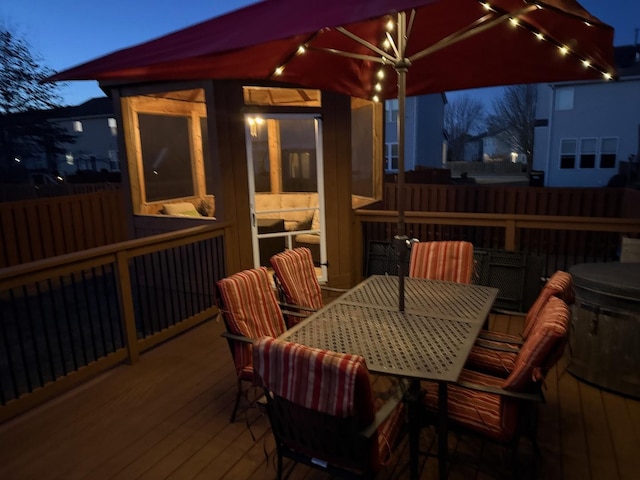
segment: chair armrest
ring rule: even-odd
[[[491,393],[503,396],[531,402],[537,402],[542,403],[544,399],[541,394],[509,391],[501,388],[478,384],[461,380],[455,384],[461,387],[482,392]]]
[[[222,332],[221,336],[228,339],[245,343],[252,344],[253,344],[255,340],[241,335],[234,334],[227,332]]]
[[[514,316],[520,316],[524,317],[528,314],[525,312],[515,311],[506,309],[498,308],[492,308],[490,313],[503,314]]]
[[[278,302],[280,307],[286,309],[292,309],[306,311],[311,312],[315,312],[318,310],[313,308],[309,307],[290,304],[282,302]],[[295,316],[307,316],[298,312],[286,310],[283,310],[283,313],[289,314]]]
[[[333,287],[331,287],[320,285],[321,290],[325,290],[331,292],[345,293],[350,290],[349,289]]]
[[[402,400],[402,394],[399,392],[389,399],[376,413],[374,419],[371,424],[370,424],[359,432],[359,436],[362,436],[366,438],[370,438],[395,409]]]
[[[512,347],[508,345],[498,344],[493,341],[487,341],[487,339],[482,338],[478,338],[475,343],[475,346],[490,350],[511,353],[519,353],[519,348],[514,346]]]
[[[509,339],[507,340],[497,335],[493,335],[491,332],[485,331],[481,331],[478,336],[478,340],[488,340],[496,342],[511,344],[518,345],[522,345],[525,341],[521,339]]]

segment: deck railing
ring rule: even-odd
[[[0,422],[12,417],[122,362],[136,363],[142,352],[215,315],[214,285],[225,273],[225,223],[192,228],[91,249],[0,270]]]
[[[547,276],[559,269],[565,270],[576,263],[612,261],[619,259],[621,240],[624,236],[637,237],[640,233],[640,218],[583,217],[511,214],[490,214],[443,212],[418,212],[412,211],[405,214],[406,226],[405,234],[410,238],[416,238],[422,241],[447,240],[466,240],[472,242],[475,248],[514,251],[543,257],[543,276]],[[357,237],[354,244],[356,258],[364,259],[357,276],[362,276],[365,271],[367,245],[373,241],[390,241],[397,232],[398,211],[376,210],[357,210],[355,216]]]

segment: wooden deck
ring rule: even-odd
[[[235,378],[227,345],[221,337],[222,325],[212,320],[146,353],[135,366],[122,365],[63,396],[0,426],[0,478],[5,480],[24,479],[274,479],[273,446],[267,419],[254,410],[231,425],[228,420],[235,392]],[[519,456],[525,466],[523,477],[535,479],[637,479],[640,474],[640,402],[606,392],[580,382],[559,365],[547,378],[547,403],[540,406],[539,437],[541,456],[536,460],[525,440]],[[451,435],[450,448],[499,465],[501,450],[465,437],[460,440]],[[380,478],[408,478],[406,440]],[[487,478],[485,474],[454,462],[449,479]],[[327,479],[327,475],[297,465],[291,472],[290,479]],[[492,317],[492,324],[501,330],[514,331],[520,327],[518,317]],[[437,460],[424,457],[421,479],[437,478]],[[425,429],[422,442],[426,445],[432,433]]]

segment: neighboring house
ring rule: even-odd
[[[584,187],[605,186],[624,164],[638,158],[640,122],[640,45],[616,47],[615,54],[619,81],[609,81],[543,84],[538,85],[538,94],[534,140],[533,170],[545,172],[545,186],[579,186]]]
[[[444,161],[443,153],[444,149],[443,127],[444,107],[447,99],[443,93],[410,97],[406,99],[405,114],[405,170],[410,171],[420,167],[442,168]],[[397,122],[398,108],[398,99],[385,101],[385,172],[398,172],[398,126]]]
[[[518,162],[526,161],[526,156],[520,152],[514,151],[509,144],[505,140],[500,132],[486,132],[479,135],[471,137],[465,142],[464,161],[480,161],[503,160],[508,159],[515,163]]]
[[[57,162],[59,174],[68,175],[84,170],[99,172],[104,171],[111,172],[120,171],[117,142],[117,124],[115,119],[111,100],[106,97],[97,97],[77,106],[65,107],[51,111],[49,121],[63,127],[71,134],[75,136],[75,143],[66,145],[67,153],[58,157]]]
[[[47,159],[46,152],[37,153],[23,161],[24,166],[27,170],[53,170],[54,163],[56,172],[50,171],[50,174],[71,175],[81,171],[109,172],[120,171],[117,143],[117,126],[111,100],[106,97],[94,98],[76,106],[61,107],[49,110],[42,110],[37,112],[39,118],[43,118],[63,129],[74,138],[74,142],[58,144],[66,153],[57,154],[55,160]]]

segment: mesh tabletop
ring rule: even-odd
[[[483,322],[488,314],[497,294],[496,288],[450,282],[410,278],[405,278],[405,311],[416,313],[429,313],[439,318],[460,319]],[[393,310],[398,310],[398,276],[372,276],[339,298],[339,302],[368,305],[372,305]]]
[[[284,334],[281,338],[314,347],[364,356],[370,371],[414,378],[447,381],[456,381],[485,318],[497,294],[496,289],[467,285],[459,285],[448,282],[407,280],[405,287],[407,309],[403,312],[397,311],[397,277],[370,277],[370,278]],[[426,299],[419,298],[419,293],[426,295]]]
[[[371,306],[342,304],[337,304],[324,310],[312,319],[286,333],[283,337],[293,342],[334,351],[362,355],[366,360],[368,368],[372,371],[410,377],[450,381],[455,381],[467,357],[469,350],[476,336],[471,334],[474,326],[471,322],[449,320],[444,322],[437,318],[404,312],[392,311]]]

